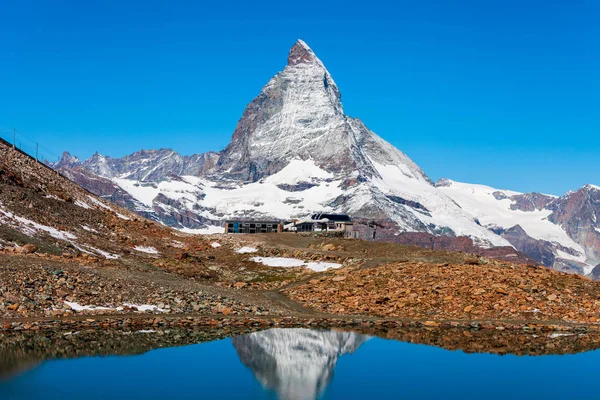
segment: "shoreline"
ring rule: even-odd
[[[39,317],[0,319],[0,332],[22,331],[90,329],[119,329],[132,327],[141,328],[145,327],[164,328],[170,327],[183,328],[259,327],[264,328],[353,328],[413,328],[483,330],[538,332],[572,332],[577,333],[600,332],[600,325],[596,324],[558,321],[521,321],[483,320],[443,320],[349,316],[270,316],[226,316],[211,314],[173,314],[169,315],[151,314],[139,314],[85,315],[57,318],[47,318]]]

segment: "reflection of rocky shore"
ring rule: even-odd
[[[122,356],[141,354],[154,349],[181,346],[217,340],[254,331],[253,329],[227,328],[216,328],[209,330],[174,329],[135,331],[113,330],[86,330],[74,332],[54,331],[33,331],[13,332],[0,334],[0,380],[7,379],[33,368],[44,360],[93,356],[124,355]]]
[[[443,328],[429,329],[405,327],[389,329],[357,328],[358,333],[335,331],[313,331],[305,329],[275,329],[232,339],[242,362],[250,368],[264,385],[275,389],[299,383],[289,378],[289,371],[280,369],[284,366],[295,368],[310,366],[301,373],[313,379],[311,393],[319,393],[327,384],[339,355],[354,352],[363,342],[366,334],[406,342],[430,345],[451,350],[498,354],[539,355],[572,354],[600,349],[600,333],[591,330],[584,334],[576,330],[562,333],[543,332],[527,333],[521,329],[511,330]],[[44,360],[104,355],[130,355],[139,354],[155,349],[199,343],[255,332],[261,328],[215,327],[207,330],[181,329],[165,329],[148,332],[132,332],[114,329],[100,330],[90,329],[72,333],[61,331],[16,331],[0,333],[0,379],[5,379],[33,368]],[[276,379],[288,378],[287,383]]]
[[[317,398],[323,391],[331,380],[338,357],[345,354],[354,352],[369,337],[352,332],[300,329],[273,329],[231,338],[241,360],[254,374],[264,387],[276,391],[281,399],[304,400]]]
[[[443,348],[449,350],[461,350],[467,353],[486,353],[503,355],[507,354],[536,356],[574,354],[600,349],[600,332],[594,331],[583,333],[575,331],[569,332],[543,332],[529,333],[522,330],[506,330],[476,329],[468,330],[457,328],[434,329],[402,328],[389,330],[366,329],[361,332],[384,338],[405,342],[428,345]]]

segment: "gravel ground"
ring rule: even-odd
[[[96,268],[92,266],[46,260],[31,256],[16,256],[0,255],[0,316],[6,318],[61,316],[85,313],[90,314],[105,314],[139,312],[134,308],[125,304],[156,306],[162,310],[146,310],[146,312],[167,313],[205,313],[229,315],[241,315],[245,314],[260,315],[265,313],[276,314],[284,312],[281,308],[274,307],[267,299],[255,293],[224,289],[201,284],[157,269],[150,269],[146,271],[102,267]],[[101,309],[76,311],[67,303],[76,303],[82,306],[110,307],[110,311]]]
[[[567,274],[536,266],[518,266],[492,260],[482,260],[469,264],[433,264],[408,262],[390,264],[367,269],[359,268],[339,270],[300,284],[291,285],[282,292],[307,307],[324,312],[342,315],[374,315],[383,317],[424,318],[435,320],[479,320],[484,319],[507,320],[552,321],[598,324],[600,320],[600,283],[578,275]]]

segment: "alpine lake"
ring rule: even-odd
[[[569,334],[449,329],[429,330],[420,328],[379,331],[312,330],[300,328],[254,331],[214,330],[104,330],[16,332],[0,334],[0,400],[49,399],[297,399],[456,399],[475,398],[498,399],[563,399],[600,397],[595,366],[600,362],[600,337],[596,334]]]

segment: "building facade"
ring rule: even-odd
[[[225,232],[230,234],[243,233],[278,233],[283,231],[283,224],[279,221],[238,221],[232,220],[230,221],[226,221],[225,228]]]

